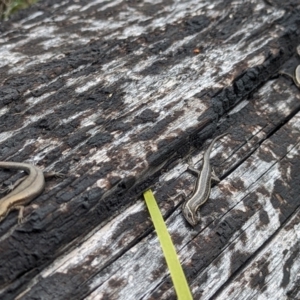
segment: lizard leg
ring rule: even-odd
[[[18,219],[18,224],[22,224],[23,222],[24,206],[16,206],[15,209],[18,210],[19,210]]]
[[[295,75],[297,76],[294,76],[290,74],[283,71],[281,71],[277,72],[281,75],[284,75],[290,77],[293,81],[295,85],[299,88],[300,88],[299,75],[300,68],[298,65],[295,71]]]
[[[188,164],[187,171],[189,171],[194,175],[198,176],[202,173],[200,171],[192,166],[192,164],[193,166],[192,161],[190,156],[188,156],[187,161]]]
[[[14,183],[12,183],[4,189],[2,190],[7,193],[11,192],[14,189],[29,176],[27,174],[26,176],[19,179]]]
[[[214,169],[212,169],[211,175],[211,179],[216,182],[220,182],[220,180],[216,174],[215,173]]]
[[[52,177],[61,178],[65,177],[66,175],[62,173],[58,172],[45,172],[43,173],[46,180],[47,177],[47,179]]]

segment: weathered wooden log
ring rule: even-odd
[[[67,1],[59,3],[44,0],[0,25],[0,160],[27,161],[47,169],[66,173],[68,177],[48,182],[44,193],[33,201],[25,211],[25,222],[18,226],[16,213],[11,213],[0,225],[0,291],[2,299],[175,299],[174,289],[155,233],[141,195],[145,189],[152,187],[166,220],[195,299],[210,299],[271,298],[275,294],[284,299],[290,297],[299,298],[299,200],[299,129],[300,91],[290,79],[277,76],[279,70],[293,71],[300,61],[297,52],[300,16],[298,3],[278,4],[274,1],[262,2],[187,1],[141,2]],[[195,178],[186,172],[185,158],[190,155],[198,168],[207,139],[224,132],[229,133],[214,148],[212,163],[223,181],[213,187],[210,199],[201,208],[202,222],[194,228],[190,227],[181,214],[182,192],[192,193]],[[10,172],[0,170],[0,182],[14,180]]]

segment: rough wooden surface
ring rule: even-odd
[[[0,25],[0,156],[2,160],[27,161],[46,169],[64,172],[69,176],[48,182],[44,193],[33,201],[25,210],[25,223],[18,225],[14,211],[0,224],[0,296],[6,299],[175,299],[174,289],[155,233],[141,195],[146,188],[152,187],[164,215],[195,299],[274,299],[300,299],[299,257],[300,215],[299,157],[300,151],[300,92],[290,79],[276,76],[280,69],[292,71],[300,61],[295,49],[299,44],[300,7],[296,0],[283,3],[275,1],[237,1],[56,1],[43,1]],[[201,209],[202,222],[192,229],[181,216],[182,192],[192,193],[195,178],[186,172],[185,158],[190,154],[196,166],[200,167],[203,150],[211,137],[224,132],[229,134],[218,142],[212,154],[212,164],[222,181],[213,187],[210,199]],[[6,184],[16,178],[11,171],[0,171],[0,180]]]

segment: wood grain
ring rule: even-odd
[[[0,294],[3,299],[154,299],[176,299],[154,230],[140,194],[150,186],[155,192],[185,271],[195,299],[226,299],[270,297],[276,293],[283,299],[299,297],[298,263],[299,209],[299,128],[300,92],[290,79],[277,76],[278,70],[292,71],[300,61],[297,52],[300,19],[299,5],[295,0],[284,4],[273,1],[189,1],[93,1],[40,2],[0,25],[0,160],[26,161],[36,164],[42,168],[67,173],[67,178],[48,181],[45,192],[25,208],[25,224],[17,225],[16,213],[11,213],[0,226]],[[186,159],[189,154],[196,166],[200,168],[202,155],[211,138],[225,132],[229,134],[217,144],[212,154],[212,163],[222,182],[212,188],[211,197],[201,209],[202,221],[194,230],[183,219],[180,208],[183,198],[179,192],[192,193],[195,178],[186,171]],[[16,178],[11,172],[0,171],[0,181],[5,183]]]

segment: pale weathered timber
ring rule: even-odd
[[[61,3],[44,2],[1,25],[0,52],[3,58],[0,63],[0,123],[1,159],[34,162],[44,167],[69,173],[67,178],[48,185],[44,194],[32,202],[27,211],[25,224],[18,226],[13,212],[0,226],[0,276],[1,297],[9,299],[31,299],[35,297],[46,299],[173,299],[175,295],[158,243],[141,196],[143,190],[152,185],[165,216],[194,295],[195,299],[269,297],[273,291],[284,297],[297,297],[297,250],[299,246],[295,240],[282,246],[280,236],[299,236],[298,226],[299,194],[297,175],[299,156],[299,124],[300,92],[287,78],[270,79],[282,68],[293,69],[299,61],[296,51],[300,8],[261,2],[186,1],[144,2],[65,2]],[[222,182],[213,188],[211,198],[201,209],[202,223],[193,229],[187,225],[179,211],[183,200],[180,191],[192,192],[194,178],[185,172],[187,166],[182,159],[192,152],[195,163],[201,158],[204,140],[226,131],[229,135],[216,145],[218,155],[213,160],[217,174],[221,174]],[[2,181],[7,180],[12,173],[0,172]],[[268,254],[268,249],[278,249],[278,254]],[[265,266],[259,269],[262,260]]]
[[[294,219],[294,208],[298,206],[296,202],[284,200],[280,194],[276,193],[275,184],[279,185],[282,175],[290,170],[284,170],[280,164],[285,165],[284,158],[298,153],[297,147],[288,144],[285,153],[281,153],[284,144],[282,138],[282,132],[292,132],[299,127],[300,117],[296,115],[271,138],[280,141],[279,145],[269,142],[264,142],[261,147],[214,189],[209,203],[203,207],[203,222],[198,230],[192,230],[183,219],[179,209],[175,211],[168,222],[168,227],[172,234],[187,272],[200,269],[196,277],[191,275],[193,291],[196,296],[198,290],[202,291],[202,299],[208,299],[221,289],[223,285],[235,275],[235,271],[250,257],[257,251],[260,257],[261,245],[271,238],[277,239],[277,235],[285,233],[286,227],[277,232],[290,214]],[[109,299],[113,299],[117,288],[113,284],[117,278],[122,289],[117,289],[118,296],[121,300],[131,294],[131,299],[142,297],[148,300],[149,294],[145,293],[144,286],[147,282],[151,293],[154,287],[164,282],[164,278],[167,274],[165,267],[161,272],[162,255],[154,233],[134,247],[130,247],[133,233],[138,223],[141,231],[144,225],[134,221],[138,211],[146,215],[145,207],[141,203],[130,208],[106,226],[99,230],[84,243],[66,256],[59,259],[43,273],[44,286],[67,270],[73,274],[92,271],[95,275],[90,281],[90,287],[100,286],[87,299],[92,299],[100,295],[106,295]],[[275,92],[278,87],[278,82],[271,82],[266,88],[262,88],[259,92],[257,101],[249,102],[243,105],[242,109],[233,114],[236,118],[250,111],[258,114],[256,119],[262,121],[259,117],[263,112],[252,109],[259,103],[268,110],[270,118],[280,110],[284,114],[289,114],[293,103],[297,105],[298,98],[293,96],[286,98],[284,104]],[[257,131],[256,135],[243,147],[249,150],[249,146],[254,149],[259,140],[264,140],[270,128],[261,123],[262,129]],[[258,278],[252,280],[249,284],[252,288],[249,294],[250,299],[256,293],[263,294],[258,289],[268,281],[268,277],[261,276],[258,271]],[[112,257],[118,257],[127,246],[131,249],[109,266],[111,271],[98,274],[97,270],[103,269]],[[280,288],[283,273],[277,274],[269,273],[271,277]],[[174,176],[180,170],[184,172],[184,167],[176,167],[168,174],[164,174],[165,178]],[[90,257],[94,257],[89,271],[83,269]],[[170,205],[171,197],[166,201],[161,204],[167,209]],[[267,296],[274,291],[274,284],[269,289],[265,287]],[[240,293],[244,293],[245,280],[241,280]],[[133,226],[124,231],[125,222],[130,222]],[[276,146],[281,149],[278,157],[274,156]],[[162,186],[158,191],[158,198],[162,190],[168,188]],[[285,210],[289,213],[283,219],[281,215]],[[181,199],[175,198],[174,206]],[[168,299],[173,295],[167,294],[164,299]],[[290,143],[294,140],[290,137],[286,137]],[[121,224],[123,231],[121,232],[117,224]],[[297,245],[297,241],[291,241],[292,245]],[[32,291],[29,295],[33,295],[35,289],[31,287]],[[183,181],[179,180],[177,190]],[[293,187],[297,193],[297,183]],[[285,289],[279,289],[283,295]],[[241,297],[236,289],[235,294]],[[238,149],[240,153],[246,149]],[[291,247],[287,246],[287,254]],[[294,268],[298,268],[295,260]],[[80,287],[76,293],[82,292]],[[145,220],[145,226],[150,222]],[[236,286],[239,281],[233,281]],[[161,276],[152,277],[161,273]],[[166,185],[170,184],[168,178]],[[266,125],[270,120],[265,120]],[[276,204],[281,199],[282,203]],[[296,134],[296,140],[300,140]],[[271,93],[270,97],[265,96]]]

